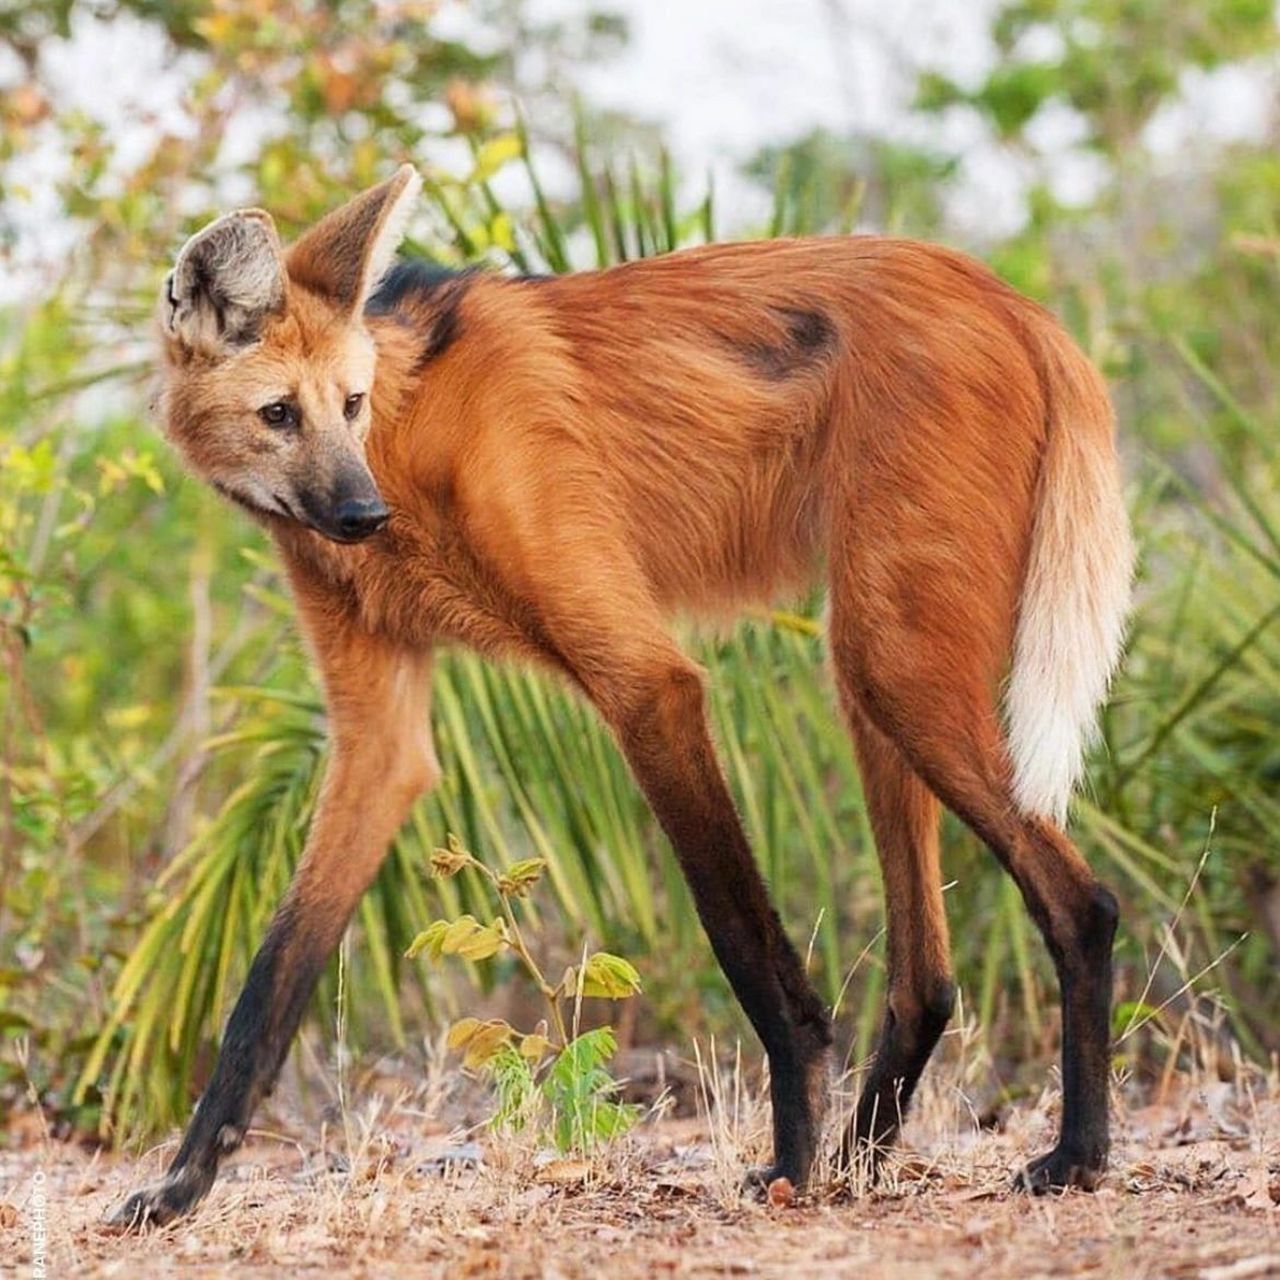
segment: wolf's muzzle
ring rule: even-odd
[[[334,512],[334,527],[342,538],[352,541],[359,541],[372,535],[384,527],[391,514],[385,503],[380,498],[350,500],[341,504]]]
[[[356,543],[371,537],[385,526],[390,517],[390,511],[368,474],[342,477],[325,500],[311,493],[299,495],[308,525],[327,538],[340,543]]]

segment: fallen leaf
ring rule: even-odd
[[[1280,1200],[1280,1183],[1273,1184],[1272,1176],[1266,1167],[1258,1167],[1243,1178],[1236,1190],[1234,1197],[1243,1207],[1255,1210],[1274,1210]]]
[[[988,1200],[1000,1198],[1007,1192],[1004,1186],[987,1186],[975,1188],[961,1192],[949,1198],[956,1203],[964,1203],[982,1200]]]
[[[587,1161],[575,1159],[554,1159],[537,1171],[535,1178],[536,1182],[560,1185],[575,1184],[585,1182],[590,1175],[591,1167]]]
[[[922,1157],[910,1155],[899,1159],[894,1168],[894,1174],[900,1181],[917,1182],[933,1179],[939,1176],[939,1170],[934,1163]]]

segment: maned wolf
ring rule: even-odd
[[[769,900],[712,746],[700,669],[673,643],[666,621],[675,612],[719,614],[825,579],[834,680],[860,766],[887,899],[889,992],[881,1042],[843,1148],[850,1161],[884,1150],[953,1008],[954,991],[939,866],[939,801],[963,818],[1013,877],[1056,963],[1063,1003],[1063,1115],[1059,1144],[1018,1175],[1024,1189],[1095,1185],[1108,1157],[1108,1010],[1117,904],[1060,829],[1095,716],[1121,649],[1132,564],[1107,395],[1099,375],[1051,316],[958,252],[872,235],[715,246],[552,280],[391,264],[420,181],[409,165],[324,219],[285,251],[266,212],[229,213],[183,247],[161,296],[163,423],[191,468],[267,528],[279,549],[327,697],[333,753],[303,860],[237,1000],[212,1077],[166,1178],[127,1201],[117,1223],[163,1222],[191,1208],[211,1187],[220,1158],[241,1144],[258,1100],[271,1089],[316,981],[411,804],[439,775],[429,728],[431,651],[445,643],[543,664],[579,688],[613,730],[687,877],[710,943],[770,1060],[776,1175],[803,1184],[816,1154],[828,1081],[830,1020]]]

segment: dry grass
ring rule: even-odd
[[[195,1219],[136,1239],[106,1232],[102,1218],[136,1185],[160,1172],[169,1147],[136,1159],[99,1155],[47,1139],[36,1117],[0,1159],[0,1257],[30,1275],[34,1177],[45,1174],[49,1276],[207,1276],[382,1275],[544,1277],[711,1275],[904,1277],[1167,1276],[1230,1280],[1280,1274],[1280,1089],[1258,1072],[1237,1071],[1231,1083],[1179,1075],[1161,1081],[1162,1101],[1121,1112],[1112,1174],[1100,1192],[1032,1200],[1008,1194],[1010,1171],[1049,1142],[1056,1122],[1056,1093],[1008,1114],[998,1131],[979,1129],[965,1090],[973,1056],[954,1047],[928,1077],[904,1147],[881,1186],[838,1195],[817,1193],[786,1209],[743,1200],[737,1187],[744,1166],[764,1152],[767,1113],[739,1065],[702,1051],[696,1116],[655,1116],[630,1138],[591,1161],[556,1160],[467,1124],[483,1114],[484,1098],[441,1072],[410,1088],[394,1074],[355,1080],[332,1096],[363,1101],[257,1137],[229,1166]]]

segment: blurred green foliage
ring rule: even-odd
[[[573,67],[620,46],[626,27],[605,12],[551,25],[533,21],[518,0],[480,4],[477,46],[438,38],[432,3],[223,0],[90,6],[65,1],[0,9],[0,31],[17,67],[0,102],[0,250],[18,267],[32,154],[61,155],[60,216],[76,229],[64,261],[0,314],[0,1108],[31,1084],[74,1125],[156,1126],[186,1112],[233,994],[300,849],[325,748],[322,715],[269,551],[254,528],[180,473],[146,418],[150,302],[175,245],[229,200],[267,205],[288,233],[406,157],[423,166],[429,195],[407,248],[450,262],[554,272],[661,252],[722,233],[713,192],[689,189],[660,148],[627,149],[644,124],[573,113]],[[1201,146],[1172,166],[1147,147],[1147,130],[1193,75],[1244,65],[1277,48],[1273,7],[1253,0],[1027,0],[997,10],[990,73],[963,87],[922,68],[915,108],[923,120],[964,111],[1029,168],[1028,218],[1017,232],[970,242],[1009,280],[1057,310],[1111,376],[1121,420],[1145,565],[1130,653],[1076,817],[1080,842],[1123,899],[1122,996],[1137,998],[1217,817],[1212,852],[1180,925],[1174,976],[1153,986],[1152,1007],[1233,946],[1215,977],[1247,1052],[1277,1049],[1280,941],[1280,354],[1275,316],[1280,255],[1278,141]],[[352,1037],[369,1047],[404,1042],[407,1027],[448,1015],[454,995],[403,950],[428,918],[477,908],[477,883],[427,879],[428,852],[452,831],[496,866],[542,856],[556,904],[539,936],[571,957],[582,935],[645,961],[647,1030],[660,1035],[735,1018],[671,860],[607,736],[582,704],[539,677],[454,653],[440,669],[435,712],[445,783],[417,809],[358,918],[348,977]],[[798,939],[813,935],[812,964],[862,1053],[880,1016],[879,884],[853,763],[830,704],[814,600],[795,613],[753,617],[727,637],[690,639],[710,673],[716,728],[748,829]],[[759,153],[745,168],[776,197],[762,234],[868,229],[963,239],[949,212],[967,157],[886,138],[814,133]],[[1048,968],[1016,895],[967,833],[948,825],[947,862],[961,982],[995,1049],[1041,1054],[1051,1047]],[[44,55],[60,41],[120,22],[163,47],[179,90],[174,120],[150,120],[127,148],[100,122],[60,108]],[[1079,146],[1100,158],[1098,189],[1072,206],[1057,192],[1054,154],[1037,152],[1035,121],[1065,107],[1081,121]],[[337,984],[330,973],[316,1007],[331,1012]]]

